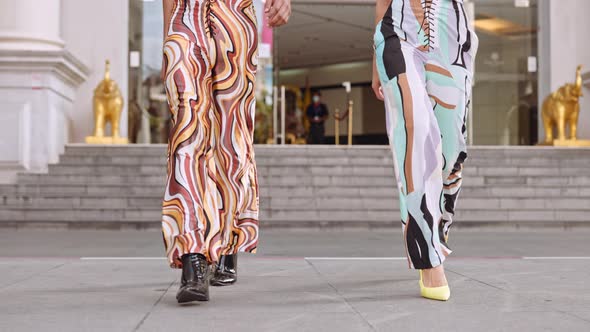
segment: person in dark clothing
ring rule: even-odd
[[[327,106],[321,102],[321,95],[318,91],[313,94],[313,102],[308,106],[306,114],[310,122],[310,126],[309,141],[310,144],[325,144],[325,122],[328,118],[329,114]]]

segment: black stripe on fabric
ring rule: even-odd
[[[459,189],[456,193],[452,194],[444,194],[444,210],[452,215],[456,214],[455,213],[455,203],[457,198],[460,191]]]
[[[466,53],[470,51],[471,47],[471,32],[469,28],[469,23],[463,4],[459,4],[462,12],[465,24],[465,26],[467,34],[467,38],[465,43],[464,43],[462,48],[464,53]]]
[[[461,44],[461,32],[460,28],[461,16],[461,8],[459,8],[459,4],[453,0],[453,7],[455,12],[457,25],[456,27],[457,35],[457,42],[458,44],[457,49],[457,53],[456,60],[452,64],[461,67],[466,68],[464,57],[464,52],[465,44]],[[470,46],[470,37],[468,31],[467,39]]]
[[[408,41],[407,40],[408,38],[407,36],[407,32],[403,29],[403,25],[405,17],[405,0],[401,0],[402,4],[401,16],[400,27],[401,30],[404,31],[404,40]]]
[[[470,91],[471,87],[469,86],[469,82],[467,76],[465,76],[465,84],[464,82],[465,88],[464,87],[465,93],[465,105],[463,121],[462,128],[462,133],[465,138],[467,131],[466,123],[469,112],[471,106],[471,102],[470,97],[468,91]]]
[[[453,181],[451,182],[446,182],[446,186],[452,186],[456,184],[461,181],[462,181],[462,178],[458,178]]]
[[[460,43],[460,35],[461,37],[460,30],[460,15],[459,8],[457,2],[454,1],[452,2],[456,17],[457,27],[456,26],[457,32],[457,42]]]
[[[455,162],[453,171],[459,171],[461,170],[461,166],[467,159],[468,156],[466,152],[462,151],[459,154],[459,155],[456,162]]]
[[[405,112],[403,112],[404,108],[405,108],[404,101],[404,97],[403,91],[400,85],[398,79],[397,84],[398,88],[401,98],[400,98],[402,106],[401,109],[402,110],[401,114],[403,119],[404,127],[404,136],[406,139],[406,148],[407,146],[407,139],[408,135],[407,128],[407,121],[405,116]],[[404,153],[404,161],[403,159],[404,170],[403,170],[405,186],[404,188],[406,195],[407,193],[407,177],[405,171],[405,166],[407,153]],[[390,144],[394,145],[394,142],[390,142]],[[401,191],[400,194],[402,194]]]
[[[442,190],[441,191],[439,195],[439,202],[444,202],[444,189]],[[444,211],[443,210],[442,204],[438,204],[438,207],[441,214],[442,215]]]
[[[401,47],[401,43],[399,38],[395,32],[393,32],[393,35],[385,39],[385,42],[383,54],[383,61],[387,76],[390,81],[401,74],[406,73],[406,65],[405,61]]]
[[[426,221],[431,232],[431,244],[434,251],[437,255],[439,262],[442,262],[442,260],[436,249],[436,247],[434,241],[434,221],[433,217],[428,208],[426,199],[426,195],[424,194],[421,201],[421,210],[423,214],[424,220]],[[439,207],[440,209],[440,204],[437,204]]]
[[[391,4],[382,18],[381,30],[380,30],[384,38],[386,39],[393,36],[397,36],[397,35],[394,29],[393,22],[392,13],[392,9]]]
[[[444,229],[448,222],[450,221],[442,219],[440,223],[439,224],[439,239],[440,243],[448,249],[450,250],[450,248],[446,240],[447,233],[446,235]]]
[[[406,72],[406,66],[402,51],[401,50],[401,43],[399,37],[395,31],[393,21],[392,10],[392,6],[390,5],[387,10],[382,19],[380,31],[384,38],[384,44],[383,59],[384,65],[388,79],[390,80],[398,76],[398,75]]]
[[[416,269],[427,269],[432,268],[432,264],[429,258],[429,250],[427,242],[423,235],[421,230],[416,221],[411,214],[408,213],[408,222],[406,226],[406,239],[405,239],[409,256],[413,266]]]

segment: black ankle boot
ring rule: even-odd
[[[225,255],[221,256],[219,262],[211,279],[211,286],[226,286],[234,284],[237,280],[237,254],[233,254],[231,255]]]
[[[176,296],[178,303],[183,303],[195,301],[209,301],[209,264],[203,254],[186,254],[181,257],[183,265],[180,289],[179,290]]]

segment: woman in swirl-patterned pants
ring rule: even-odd
[[[162,225],[164,242],[170,267],[183,269],[180,289],[177,295],[178,302],[208,301],[209,264],[218,263],[211,283],[219,286],[233,283],[236,279],[237,252],[256,252],[258,240],[258,187],[253,145],[255,104],[254,89],[257,60],[258,30],[253,0],[164,0],[165,33],[163,74],[172,120],[167,153],[168,174],[163,207]],[[270,9],[266,15],[275,14]]]
[[[461,186],[463,164],[467,157],[466,148],[466,119],[470,105],[474,64],[478,43],[478,39],[471,26],[462,0],[377,0],[377,25],[374,38],[375,58],[373,85],[377,97],[385,101],[387,120],[387,130],[394,158],[394,166],[400,194],[400,209],[409,267],[420,270],[420,284],[422,297],[438,300],[448,300],[450,293],[443,267],[446,256],[451,253],[447,240]]]

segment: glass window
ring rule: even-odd
[[[256,143],[266,143],[272,135],[272,109],[274,73],[280,73],[281,83],[287,85],[292,92],[299,88],[301,93],[289,94],[291,108],[309,101],[308,86],[325,89],[326,98],[333,107],[342,109],[347,97],[340,84],[345,81],[352,81],[355,101],[355,121],[354,134],[358,142],[364,141],[370,144],[382,144],[386,142],[382,105],[373,98],[370,86],[374,5],[365,3],[293,4],[293,14],[289,25],[277,31],[275,37],[270,29],[265,29],[262,21],[262,0],[256,0],[261,40],[257,96]],[[469,119],[470,136],[469,143],[479,145],[530,145],[536,143],[538,130],[537,19],[537,0],[466,0],[465,5],[472,17],[480,41],[476,65],[476,79],[473,92],[472,115]],[[129,128],[131,142],[165,143],[170,122],[164,88],[159,77],[162,63],[162,6],[160,1],[130,0],[130,23]],[[327,135],[333,135],[333,120],[327,124]],[[273,71],[273,59],[280,67]]]
[[[478,145],[531,145],[537,142],[538,77],[537,72],[537,1],[491,0],[474,0],[473,4],[476,32],[480,41],[476,63],[476,80],[473,92],[472,118],[470,122],[472,130],[472,143]]]
[[[129,79],[129,131],[130,141],[134,143],[167,143],[168,134],[171,123],[164,86],[160,78],[162,65],[163,21],[162,2],[151,0],[130,0],[129,41],[130,58]],[[262,20],[263,15],[258,14],[259,38],[259,61],[257,83],[257,137],[260,142],[264,142],[267,136],[262,133],[269,132],[268,125],[271,121],[273,72],[272,51],[272,32],[264,28]],[[263,4],[261,0],[254,0],[257,13],[261,13]]]

